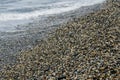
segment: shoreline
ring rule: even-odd
[[[25,29],[25,31],[11,32],[1,32],[0,35],[0,41],[1,45],[0,43],[1,48],[0,53],[0,57],[2,60],[2,62],[0,62],[2,64],[6,63],[10,63],[15,61],[17,60],[14,60],[18,54],[24,51],[33,49],[33,47],[35,47],[39,41],[40,40],[44,38],[48,35],[53,32],[58,28],[63,25],[64,25],[68,22],[73,21],[74,18],[77,18],[93,12],[100,10],[102,8],[104,8],[104,3],[100,4],[96,4],[91,6],[85,6],[80,8],[76,10],[71,11],[60,14],[52,15],[48,17],[46,17],[46,19],[42,21],[38,19],[39,20],[34,20],[33,23],[30,23],[22,26],[21,24],[21,26]],[[20,26],[17,26],[19,27],[15,27],[19,29]],[[49,25],[48,23],[49,21]],[[12,57],[9,57],[10,56]]]
[[[0,72],[0,79],[4,79],[2,80],[9,79],[15,80],[17,79],[24,80],[28,79],[29,80],[33,79],[36,80],[61,80],[63,79],[68,80],[72,79],[73,80],[100,80],[98,79],[105,80],[105,79],[112,80],[117,80],[119,79],[120,69],[120,39],[120,12],[119,8],[120,4],[118,0],[109,0],[106,4],[106,8],[97,11],[77,18],[73,18],[73,20],[62,25],[50,34],[46,36],[48,38],[44,38],[38,42],[37,46],[32,49],[28,51],[22,52],[18,57],[17,55],[17,60],[16,64],[10,65],[12,64],[6,65],[5,65],[3,69]]]

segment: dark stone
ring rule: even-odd
[[[110,70],[110,74],[116,74],[118,72],[116,70],[112,69]]]
[[[116,53],[118,51],[114,49],[109,50],[114,53]]]
[[[14,77],[15,80],[18,80],[19,74],[17,73]]]
[[[93,77],[93,80],[101,80],[97,77]]]
[[[74,53],[73,56],[76,57],[78,56],[78,53]]]
[[[44,70],[44,72],[46,72],[50,70],[50,66],[47,66]]]
[[[67,76],[63,75],[59,77],[58,78],[57,80],[67,79],[66,78],[66,77]]]
[[[117,60],[116,65],[120,66],[120,61],[118,61]]]
[[[32,75],[31,80],[39,80],[34,76],[33,77]]]

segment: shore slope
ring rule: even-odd
[[[98,79],[105,80],[105,79],[112,80],[116,80],[120,79],[120,27],[120,1],[118,0],[109,0],[106,4],[106,8],[96,12],[94,12],[79,18],[75,18],[74,21],[71,21],[54,31],[55,32],[48,36],[50,37],[42,40],[39,43],[35,48],[29,51],[23,52],[18,56],[18,60],[16,64],[12,65],[6,65],[0,72],[0,79],[5,80],[61,80],[63,79],[68,80],[72,79],[73,80],[100,80]]]

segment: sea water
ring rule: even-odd
[[[106,0],[0,0],[0,32],[7,32],[18,31],[15,26],[22,24],[24,24],[28,23],[34,19],[39,18],[41,16],[46,16],[50,15],[63,13],[66,12],[73,10],[74,10],[83,6],[88,6],[103,2],[104,1]]]

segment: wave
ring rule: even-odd
[[[74,10],[83,6],[88,6],[103,2],[104,1],[106,0],[99,0],[95,1],[91,0],[87,0],[84,2],[71,2],[73,1],[69,2],[61,2],[49,5],[50,6],[52,6],[52,8],[43,10],[37,10],[32,12],[24,13],[14,13],[10,12],[6,13],[1,13],[0,16],[0,21],[4,21],[15,20],[25,20],[29,19],[36,18],[39,16],[46,15],[56,14],[66,12],[73,10]]]

